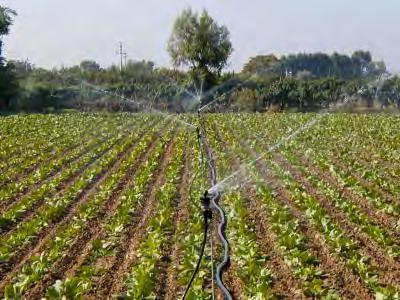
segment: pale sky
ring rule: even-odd
[[[119,40],[124,42],[129,58],[137,60],[145,59],[154,61],[157,66],[170,66],[170,60],[165,47],[171,32],[174,19],[184,8],[191,7],[196,10],[206,9],[219,23],[227,26],[231,33],[231,39],[235,50],[230,59],[228,69],[240,70],[249,57],[259,54],[274,53],[278,55],[297,52],[314,52],[318,51],[350,53],[356,49],[371,50],[375,59],[383,59],[392,71],[400,72],[400,0],[209,0],[52,0],[2,0],[1,4],[17,10],[18,14],[10,36],[5,39],[5,51],[9,59],[28,59],[37,66],[48,67],[77,64],[84,59],[94,59],[104,66],[118,63],[117,48]]]

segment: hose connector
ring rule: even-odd
[[[212,218],[212,211],[210,206],[211,200],[211,199],[209,194],[207,190],[201,198],[200,197],[201,203],[201,205],[203,213],[205,220],[211,220]]]

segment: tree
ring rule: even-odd
[[[333,72],[336,77],[341,78],[347,79],[351,78],[354,74],[353,69],[352,59],[348,56],[346,55],[342,55],[335,52],[331,57],[333,65],[334,72]]]
[[[9,29],[12,24],[13,20],[13,16],[15,16],[16,12],[6,7],[0,6],[0,58],[2,55],[2,38],[3,36],[8,34],[9,33]]]
[[[9,63],[0,67],[0,110],[5,109],[9,109],[11,101],[17,95],[19,86],[13,65]]]
[[[280,63],[278,58],[274,55],[258,55],[258,56],[250,58],[249,62],[245,64],[243,68],[242,73],[247,74],[269,75],[273,76],[274,74],[275,76],[280,74]]]
[[[385,81],[380,89],[378,94],[378,98],[381,103],[381,107],[383,108],[389,106],[390,104],[395,105],[396,105],[399,110],[400,108],[400,77],[396,76],[393,76]]]
[[[355,67],[357,74],[361,75],[368,72],[368,70],[369,66],[372,61],[372,56],[370,52],[368,51],[358,50],[353,53],[351,58]]]
[[[229,39],[229,30],[224,26],[218,25],[209,15],[204,9],[201,15],[194,12],[190,9],[186,9],[182,13],[176,20],[174,25],[173,32],[168,42],[168,50],[175,66],[187,66],[190,68],[192,77],[196,80],[204,80],[206,84],[214,83],[216,76],[220,75],[221,71],[226,66],[228,58],[232,52],[232,45]]]
[[[0,6],[0,109],[5,109],[9,108],[10,102],[12,98],[16,95],[18,89],[18,85],[16,76],[14,70],[13,64],[6,64],[2,56],[2,40],[3,36],[9,34],[9,29],[13,22],[13,18],[16,14],[14,11],[6,7]]]
[[[34,65],[27,60],[26,61],[18,60],[13,60],[8,62],[10,63],[14,66],[15,72],[19,78],[26,78],[34,69]]]
[[[128,60],[128,61],[125,68],[123,72],[123,77],[127,78],[131,80],[141,81],[152,80],[153,76],[154,68],[154,63],[150,61],[138,61]]]
[[[80,69],[84,72],[91,73],[100,71],[100,66],[96,61],[90,60],[85,60],[80,63]]]

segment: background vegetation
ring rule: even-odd
[[[28,62],[18,61],[6,61],[1,52],[2,38],[0,42],[0,111],[25,111],[42,112],[69,109],[87,110],[134,111],[147,107],[177,112],[194,111],[199,106],[190,95],[196,93],[201,87],[204,91],[211,90],[200,100],[203,105],[219,97],[217,110],[242,111],[275,111],[290,110],[304,112],[318,110],[331,104],[351,99],[355,106],[362,106],[370,110],[394,108],[400,109],[400,78],[396,76],[389,76],[384,62],[374,61],[370,52],[359,50],[350,55],[335,53],[331,55],[323,53],[301,53],[278,57],[274,55],[262,55],[250,58],[239,73],[224,73],[223,70],[233,49],[227,28],[218,24],[204,11],[200,14],[193,12],[189,9],[184,11],[176,20],[173,32],[167,46],[174,64],[179,69],[156,68],[152,61],[128,61],[121,71],[117,66],[103,67],[96,62],[89,60],[82,61],[79,65],[48,70],[36,67]],[[8,34],[16,13],[8,8],[0,7],[0,38]],[[141,103],[141,106],[124,100],[116,94]],[[112,92],[107,94],[100,89]]]

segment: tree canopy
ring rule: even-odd
[[[192,72],[192,75],[197,78],[201,78],[207,80],[212,80],[213,77],[220,74],[222,70],[226,65],[229,57],[233,50],[232,45],[229,39],[229,32],[227,27],[218,25],[204,9],[200,15],[190,9],[186,9],[178,17],[175,22],[172,34],[168,42],[168,50],[175,66],[188,66]]]
[[[12,64],[6,64],[4,59],[2,55],[2,45],[3,47],[2,38],[3,36],[8,34],[13,21],[13,18],[16,14],[16,12],[4,6],[0,6],[0,109],[8,109],[11,99],[16,96],[18,88],[18,84],[16,80],[16,75]]]
[[[386,71],[386,65],[382,62],[376,62],[372,60],[372,54],[368,51],[359,50],[354,52],[351,56],[344,54],[334,53],[330,55],[323,53],[307,53],[291,54],[278,59],[273,55],[262,55],[251,58],[248,63],[244,66],[243,73],[256,73],[265,76],[290,75],[304,77],[304,75],[315,78],[332,77],[343,79],[351,79],[372,76],[378,76]]]
[[[13,18],[16,14],[17,13],[13,10],[9,8],[2,6],[0,6],[0,36],[6,35],[9,33],[9,29],[12,24],[13,20]]]
[[[2,59],[2,38],[3,36],[8,34],[9,32],[10,26],[11,26],[13,22],[13,18],[16,14],[16,12],[15,11],[3,6],[0,6],[0,59]]]

